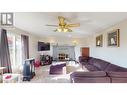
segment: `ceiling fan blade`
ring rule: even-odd
[[[48,25],[48,24],[45,26],[49,26],[58,27],[58,25]]]
[[[67,24],[66,27],[79,27],[81,25],[78,23],[76,24]]]
[[[60,26],[61,25],[65,25],[67,23],[63,22],[65,21],[65,18],[61,16],[58,16]]]

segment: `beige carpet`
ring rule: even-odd
[[[76,71],[85,71],[83,70],[82,70],[80,66],[78,65],[72,65],[74,66],[70,65],[67,65],[67,69],[68,68],[66,72],[67,72],[67,74],[59,75],[51,75],[49,74],[50,66],[51,65],[46,65],[48,66],[43,66],[36,68],[35,72],[36,70],[36,74],[34,78],[32,79],[30,80],[32,81],[21,81],[24,83],[70,83],[70,76],[71,72]],[[69,70],[70,68],[70,72]]]

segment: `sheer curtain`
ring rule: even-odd
[[[9,49],[8,43],[7,34],[5,29],[0,29],[0,66],[6,67],[6,70],[5,68],[4,73],[11,73],[12,71],[10,58]]]
[[[22,65],[22,55],[21,40],[21,35],[19,34],[13,33],[15,32],[8,31],[7,34],[9,49],[11,62],[12,72],[15,73],[20,73],[20,68]]]

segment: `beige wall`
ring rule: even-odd
[[[127,67],[127,20],[126,20],[107,29],[98,33],[94,34],[88,39],[89,41],[90,50],[90,54],[91,56],[103,59],[113,63],[114,64],[121,65],[119,66]],[[115,29],[120,29],[120,47],[108,47],[107,44],[107,33]],[[95,46],[96,40],[95,42],[96,36],[101,35],[99,34],[103,34],[103,47],[97,47]]]

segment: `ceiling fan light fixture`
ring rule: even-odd
[[[72,32],[72,30],[70,29],[68,29],[68,32]]]
[[[62,32],[62,29],[60,28],[57,29],[58,32]]]
[[[53,31],[58,32],[66,32],[64,33],[68,32],[72,32],[72,30],[67,28],[62,28],[64,29],[60,28],[57,28],[57,29]]]
[[[64,27],[63,32],[68,32],[69,29],[65,28]]]
[[[50,26],[59,27],[55,30],[53,31],[58,32],[74,32],[69,28],[78,27],[81,25],[78,23],[72,24],[68,24],[64,21],[66,20],[64,17],[60,16],[58,16],[59,24],[57,25],[47,25],[45,26]]]

